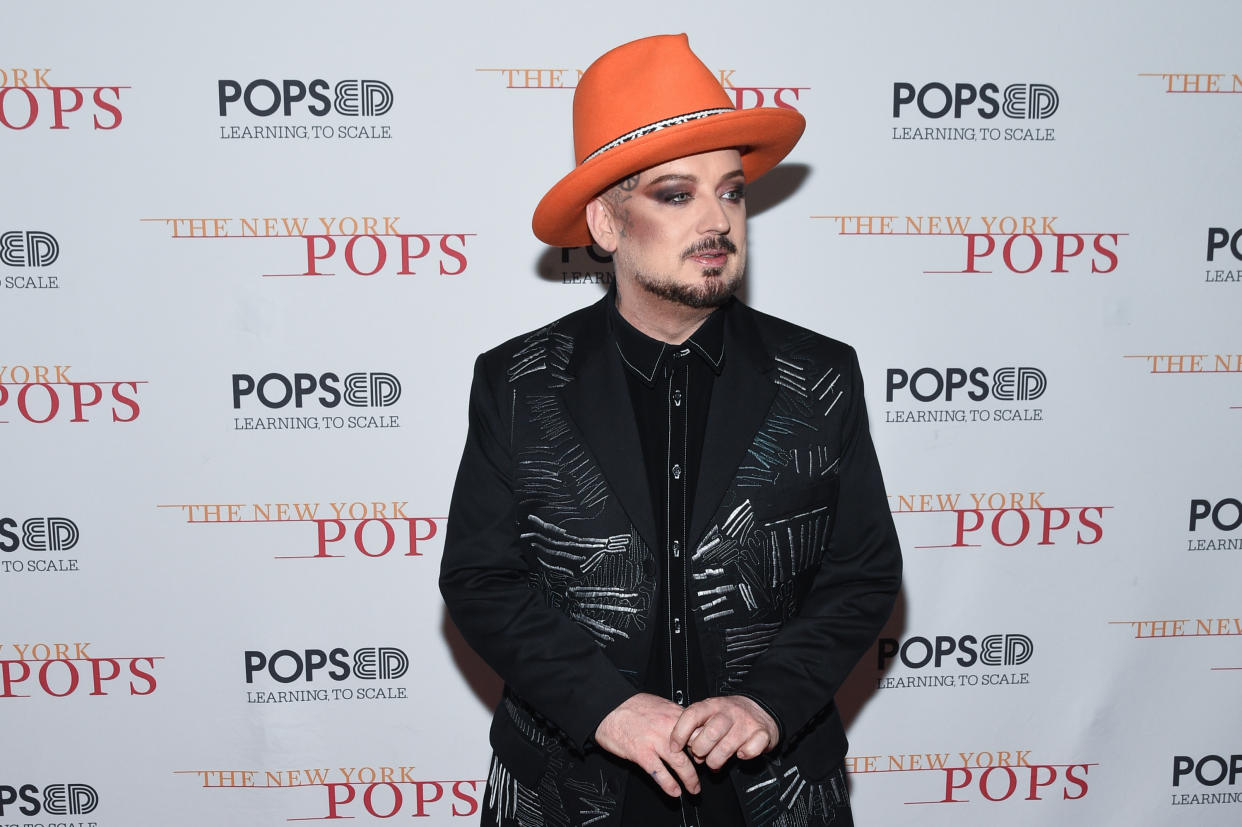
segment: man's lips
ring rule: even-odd
[[[699,266],[710,269],[719,269],[725,266],[730,255],[737,253],[737,247],[727,236],[711,239],[702,239],[684,252],[683,256]]]
[[[717,249],[697,252],[689,258],[701,265],[708,267],[716,267],[723,266],[727,259],[729,252],[722,249]]]

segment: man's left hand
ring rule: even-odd
[[[779,738],[779,731],[775,721],[760,705],[746,696],[718,696],[699,701],[686,708],[673,728],[670,744],[673,750],[688,749],[692,757],[701,763],[705,762],[712,770],[718,770],[734,755],[743,760],[752,759],[775,747]]]

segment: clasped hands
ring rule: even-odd
[[[666,794],[677,798],[683,787],[693,795],[701,791],[698,776],[691,759],[718,771],[733,755],[744,760],[754,758],[775,747],[780,735],[774,719],[758,704],[746,696],[716,696],[697,702],[684,709],[671,701],[648,693],[640,693],[631,697],[609,713],[597,728],[594,741],[608,752],[636,764],[651,776]]]

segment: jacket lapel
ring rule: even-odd
[[[700,473],[694,501],[689,535],[693,547],[697,545],[734,478],[776,395],[776,385],[769,374],[775,365],[765,346],[750,309],[736,300],[728,309],[725,331],[725,360],[723,368],[713,387],[700,464]]]
[[[608,325],[605,302],[613,300],[611,291],[585,318],[583,329],[573,332],[575,344],[568,371],[573,378],[562,390],[566,408],[618,500],[646,545],[654,552],[659,546],[643,455],[622,365],[607,334]]]

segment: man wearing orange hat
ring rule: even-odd
[[[616,287],[602,301],[483,354],[476,363],[467,439],[450,510],[440,584],[451,615],[467,640],[507,683],[490,732],[494,753],[484,805],[484,823],[506,825],[851,825],[843,763],[847,740],[832,696],[886,621],[900,583],[900,553],[868,427],[857,359],[849,346],[747,308],[732,297],[743,275],[746,252],[744,185],[780,162],[804,131],[802,115],[787,109],[737,110],[683,35],[645,38],[607,52],[582,75],[574,99],[575,168],[547,193],[534,212],[534,232],[556,247],[595,244],[613,255]]]

